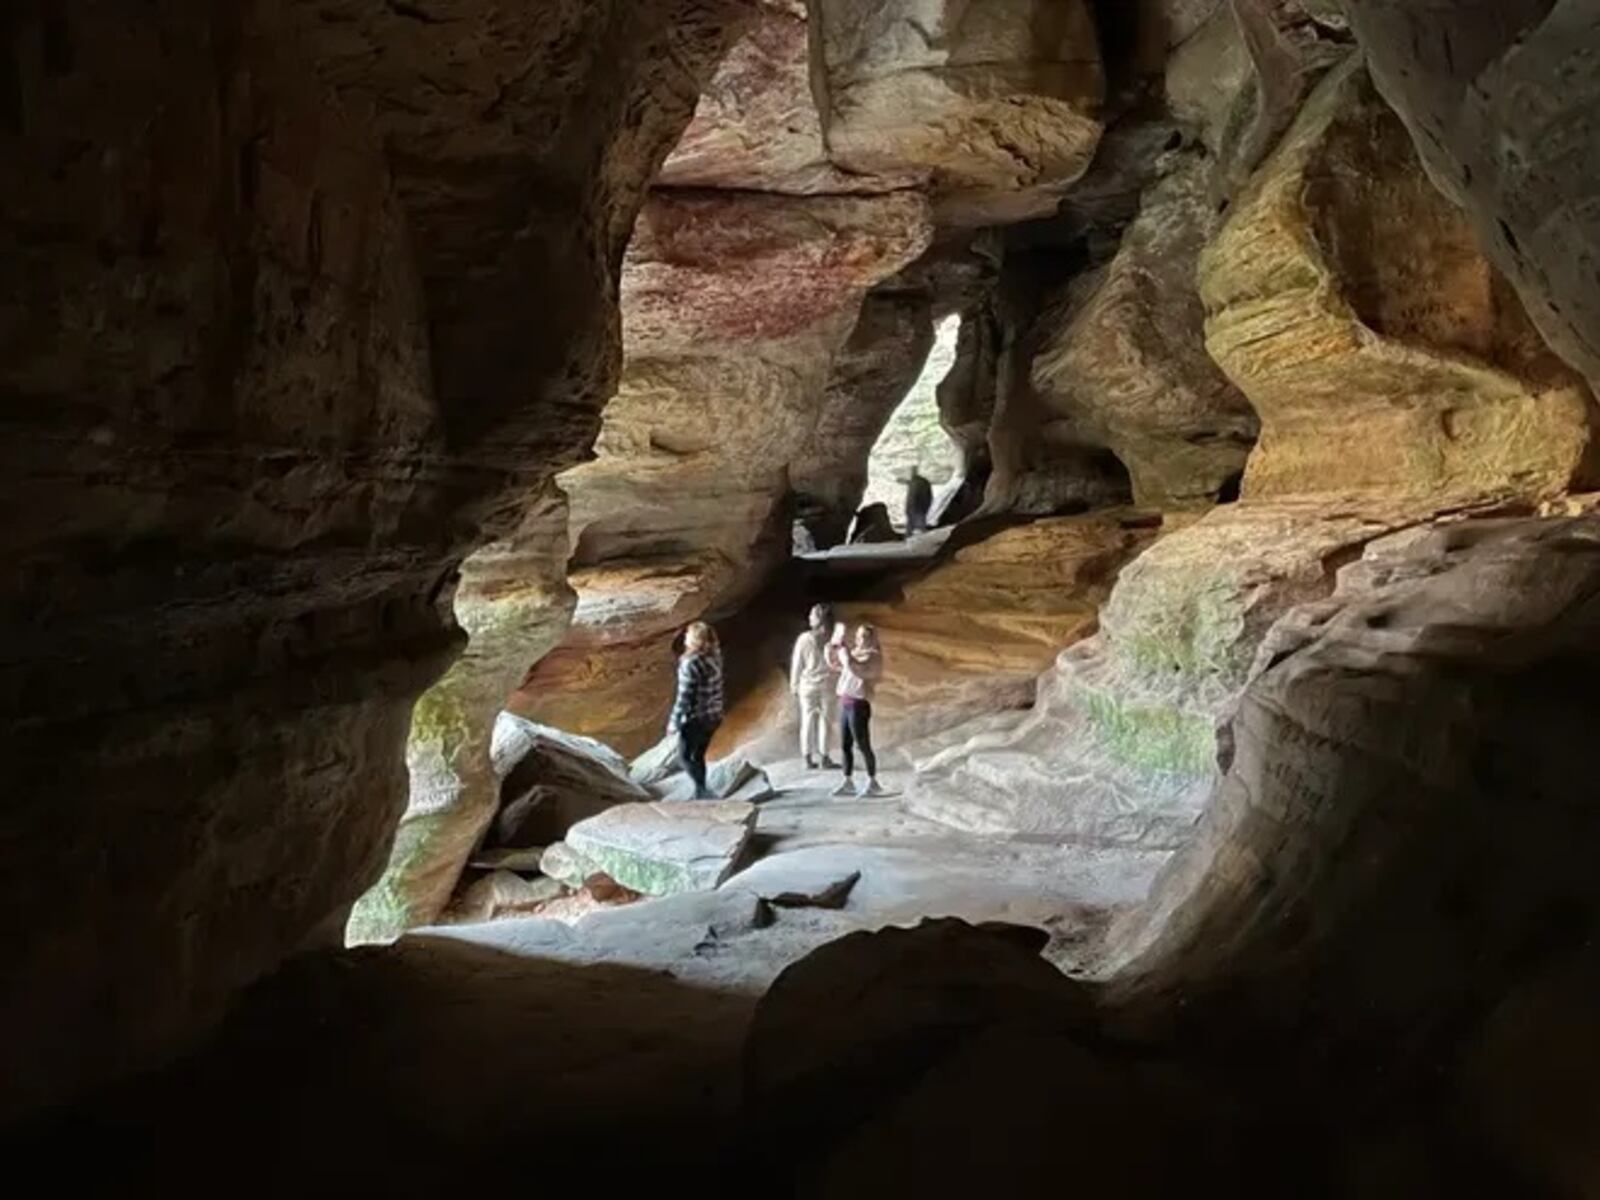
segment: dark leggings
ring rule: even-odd
[[[696,795],[706,792],[706,753],[717,725],[692,720],[684,722],[680,729],[678,753],[680,763],[693,782]]]
[[[846,699],[841,701],[840,714],[840,731],[844,772],[847,777],[853,773],[853,750],[858,747],[869,778],[876,778],[876,758],[872,748],[870,732],[871,706],[870,701]]]

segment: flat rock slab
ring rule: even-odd
[[[650,802],[618,805],[569,829],[564,849],[584,864],[635,891],[656,896],[716,888],[731,874],[753,831],[756,814],[754,805],[744,801],[711,801],[694,803]]]
[[[682,771],[677,757],[678,739],[676,734],[669,734],[653,747],[634,760],[630,768],[631,779],[661,798],[676,801],[692,799],[692,783]],[[736,799],[755,803],[775,795],[767,773],[742,756],[730,756],[707,765],[707,788],[715,798],[722,800]]]
[[[707,773],[707,790],[718,800],[733,800],[757,803],[773,796],[775,791],[766,773],[744,757],[728,757],[709,765]],[[693,785],[686,775],[679,773],[656,785],[654,789],[663,799],[673,801],[689,801],[693,799]]]

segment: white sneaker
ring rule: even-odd
[[[856,794],[860,797],[873,797],[885,795],[886,791],[875,778],[869,780],[862,784]]]
[[[831,793],[832,796],[837,797],[853,796],[857,794],[856,788],[850,778],[846,777]]]

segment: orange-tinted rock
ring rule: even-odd
[[[736,574],[724,559],[705,560],[667,560],[657,564],[623,563],[574,570],[570,580],[580,595],[572,632],[559,648],[541,658],[508,703],[510,710],[530,719],[600,740],[631,757],[660,739],[672,701],[674,670],[673,639],[675,632],[704,613],[714,598],[735,588]]]
[[[875,738],[886,747],[915,738],[984,712],[1023,707],[1031,702],[1036,678],[1064,648],[1095,631],[1099,611],[1121,567],[1141,550],[1154,530],[1136,518],[1116,513],[1050,518],[996,532],[959,549],[922,576],[904,584],[894,601],[840,605],[841,618],[878,627],[889,669],[874,700]]]
[[[1358,61],[1327,77],[1200,259],[1201,290],[1207,309],[1207,346],[1261,415],[1262,436],[1244,477],[1247,497],[1324,492],[1392,492],[1432,498],[1558,494],[1587,468],[1594,403],[1585,384],[1543,345],[1512,291],[1483,256],[1467,219],[1435,191],[1417,162],[1405,129],[1376,94]]]

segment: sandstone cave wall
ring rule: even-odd
[[[1375,537],[1451,512],[1469,514],[1509,505],[1524,511],[1588,483],[1595,403],[1585,383],[1534,337],[1518,301],[1475,244],[1468,218],[1432,189],[1398,119],[1376,95],[1359,60],[1349,60],[1321,79],[1280,142],[1236,197],[1196,260],[1206,348],[1263,421],[1243,475],[1241,500],[1195,518],[1168,518],[1168,532],[1122,573],[1101,615],[1100,636],[1068,649],[1042,681],[1034,713],[977,723],[951,744],[921,746],[910,803],[921,812],[970,828],[1015,830],[1095,841],[1180,846],[1209,798],[1215,778],[1215,725],[1231,711],[1267,629],[1294,606],[1329,594],[1337,568]]]
[[[340,912],[380,871],[406,791],[403,748],[413,702],[460,649],[451,607],[457,565],[477,543],[510,535],[553,471],[583,450],[616,369],[615,272],[643,187],[682,124],[741,7],[714,3],[539,3],[511,12],[464,0],[440,23],[357,0],[318,6],[66,3],[13,5],[5,24],[6,99],[0,106],[4,379],[12,420],[5,443],[9,551],[5,667],[12,794],[5,821],[7,939],[12,955],[0,1006],[22,1058],[8,1064],[0,1112],[36,1107],[174,1052],[208,1025],[231,994],[310,940],[336,937]]]

